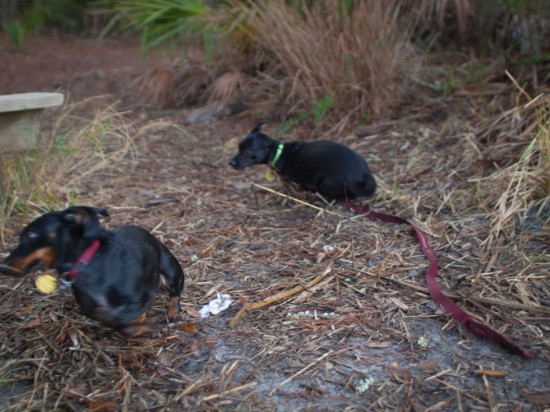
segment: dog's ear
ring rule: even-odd
[[[75,224],[82,227],[83,237],[96,238],[101,234],[101,227],[100,227],[98,215],[108,217],[110,216],[107,210],[103,208],[92,207],[88,206],[72,206],[63,211],[63,219],[68,222]]]
[[[261,128],[264,123],[262,122],[258,122],[260,123],[257,123],[255,127],[254,127],[250,133],[259,133],[261,132]]]

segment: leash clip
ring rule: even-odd
[[[59,286],[56,292],[57,293],[62,293],[71,288],[72,284],[72,282],[63,278],[58,278]]]

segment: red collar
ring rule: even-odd
[[[100,241],[96,238],[92,243],[83,253],[77,260],[70,270],[69,269],[68,278],[71,280],[75,280],[79,272],[80,267],[88,264],[96,253],[100,246]]]

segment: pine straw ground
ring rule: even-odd
[[[134,129],[155,122],[156,126],[135,139],[133,155],[82,180],[78,188],[80,203],[108,207],[112,216],[107,226],[133,222],[152,230],[173,252],[185,268],[186,284],[182,298],[182,320],[167,325],[165,314],[168,298],[159,294],[149,315],[158,319],[159,329],[151,337],[128,340],[82,316],[70,292],[41,297],[33,287],[34,274],[22,280],[0,278],[0,398],[2,409],[39,410],[386,410],[458,410],[541,411],[550,407],[550,306],[548,234],[535,216],[518,227],[513,243],[502,237],[489,244],[482,244],[491,233],[491,213],[480,208],[466,179],[480,175],[470,162],[473,146],[467,134],[470,115],[459,102],[448,102],[434,113],[423,107],[415,114],[352,134],[330,137],[347,144],[368,157],[381,187],[370,203],[372,209],[408,217],[427,232],[439,258],[440,283],[463,307],[533,351],[536,359],[527,361],[471,336],[442,314],[426,292],[424,274],[427,263],[410,228],[368,221],[337,205],[327,205],[310,195],[307,201],[326,210],[320,211],[263,188],[294,196],[278,182],[267,182],[260,167],[237,173],[227,165],[239,139],[253,124],[254,119],[226,119],[203,126],[183,127],[181,113],[154,119],[137,108],[128,114]],[[328,269],[332,268],[317,285],[266,307],[249,312],[232,328],[227,324],[242,306],[307,283]],[[237,302],[218,316],[199,320],[196,312],[218,293],[227,293]],[[5,252],[16,243],[16,233],[31,217],[18,215],[7,226]],[[266,132],[273,133],[274,125],[266,125]]]
[[[418,134],[391,131],[391,139],[343,137],[342,141],[380,161],[371,163],[382,187],[370,207],[411,217],[429,234],[439,256],[440,280],[464,306],[536,352],[536,360],[527,362],[464,333],[435,307],[425,290],[423,272],[427,265],[409,228],[370,222],[336,205],[325,206],[324,213],[260,188],[256,184],[284,192],[279,182],[267,183],[259,169],[235,172],[226,164],[234,146],[228,139],[243,135],[250,125],[228,121],[183,130],[159,123],[157,130],[136,143],[135,157],[87,179],[80,190],[82,202],[109,207],[112,215],[109,227],[133,221],[154,231],[183,263],[187,275],[181,322],[167,325],[164,318],[167,297],[158,297],[153,308],[160,329],[150,338],[127,340],[82,317],[70,293],[41,297],[32,286],[33,275],[21,281],[2,279],[2,369],[4,402],[25,409],[155,410],[164,408],[203,410],[228,409],[261,410],[318,409],[433,410],[540,410],[549,399],[538,392],[550,387],[548,326],[549,266],[540,243],[497,244],[485,253],[481,244],[490,229],[490,221],[460,195],[447,199],[448,191],[438,191],[467,148],[458,140],[446,148],[439,124],[419,125]],[[332,270],[317,286],[271,306],[248,313],[232,330],[227,324],[245,302],[254,302],[314,279],[330,265]],[[237,302],[227,311],[216,317],[199,320],[196,312],[219,292],[230,294]],[[417,165],[405,171],[408,151],[417,146]],[[387,201],[394,179],[403,195],[395,201]],[[372,378],[371,388],[359,394],[362,382]],[[503,376],[486,376],[479,370],[497,370]],[[528,277],[537,287],[524,294]],[[426,348],[418,344],[420,336],[427,340]]]

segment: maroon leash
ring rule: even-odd
[[[91,260],[99,248],[100,246],[100,241],[96,238],[92,243],[83,253],[77,260],[74,264],[69,271],[68,276],[67,276],[69,280],[75,280],[78,274],[81,267],[87,265]]]
[[[441,288],[436,278],[437,274],[437,257],[426,236],[423,232],[408,221],[400,217],[372,211],[368,211],[358,204],[351,202],[346,202],[347,207],[373,221],[377,220],[388,223],[407,224],[413,228],[419,240],[421,248],[423,252],[430,262],[426,275],[427,287],[434,301],[442,307],[456,321],[477,336],[483,339],[497,343],[512,353],[520,355],[528,359],[533,359],[535,355],[517,345],[492,328],[475,320],[448,297],[442,293]]]

